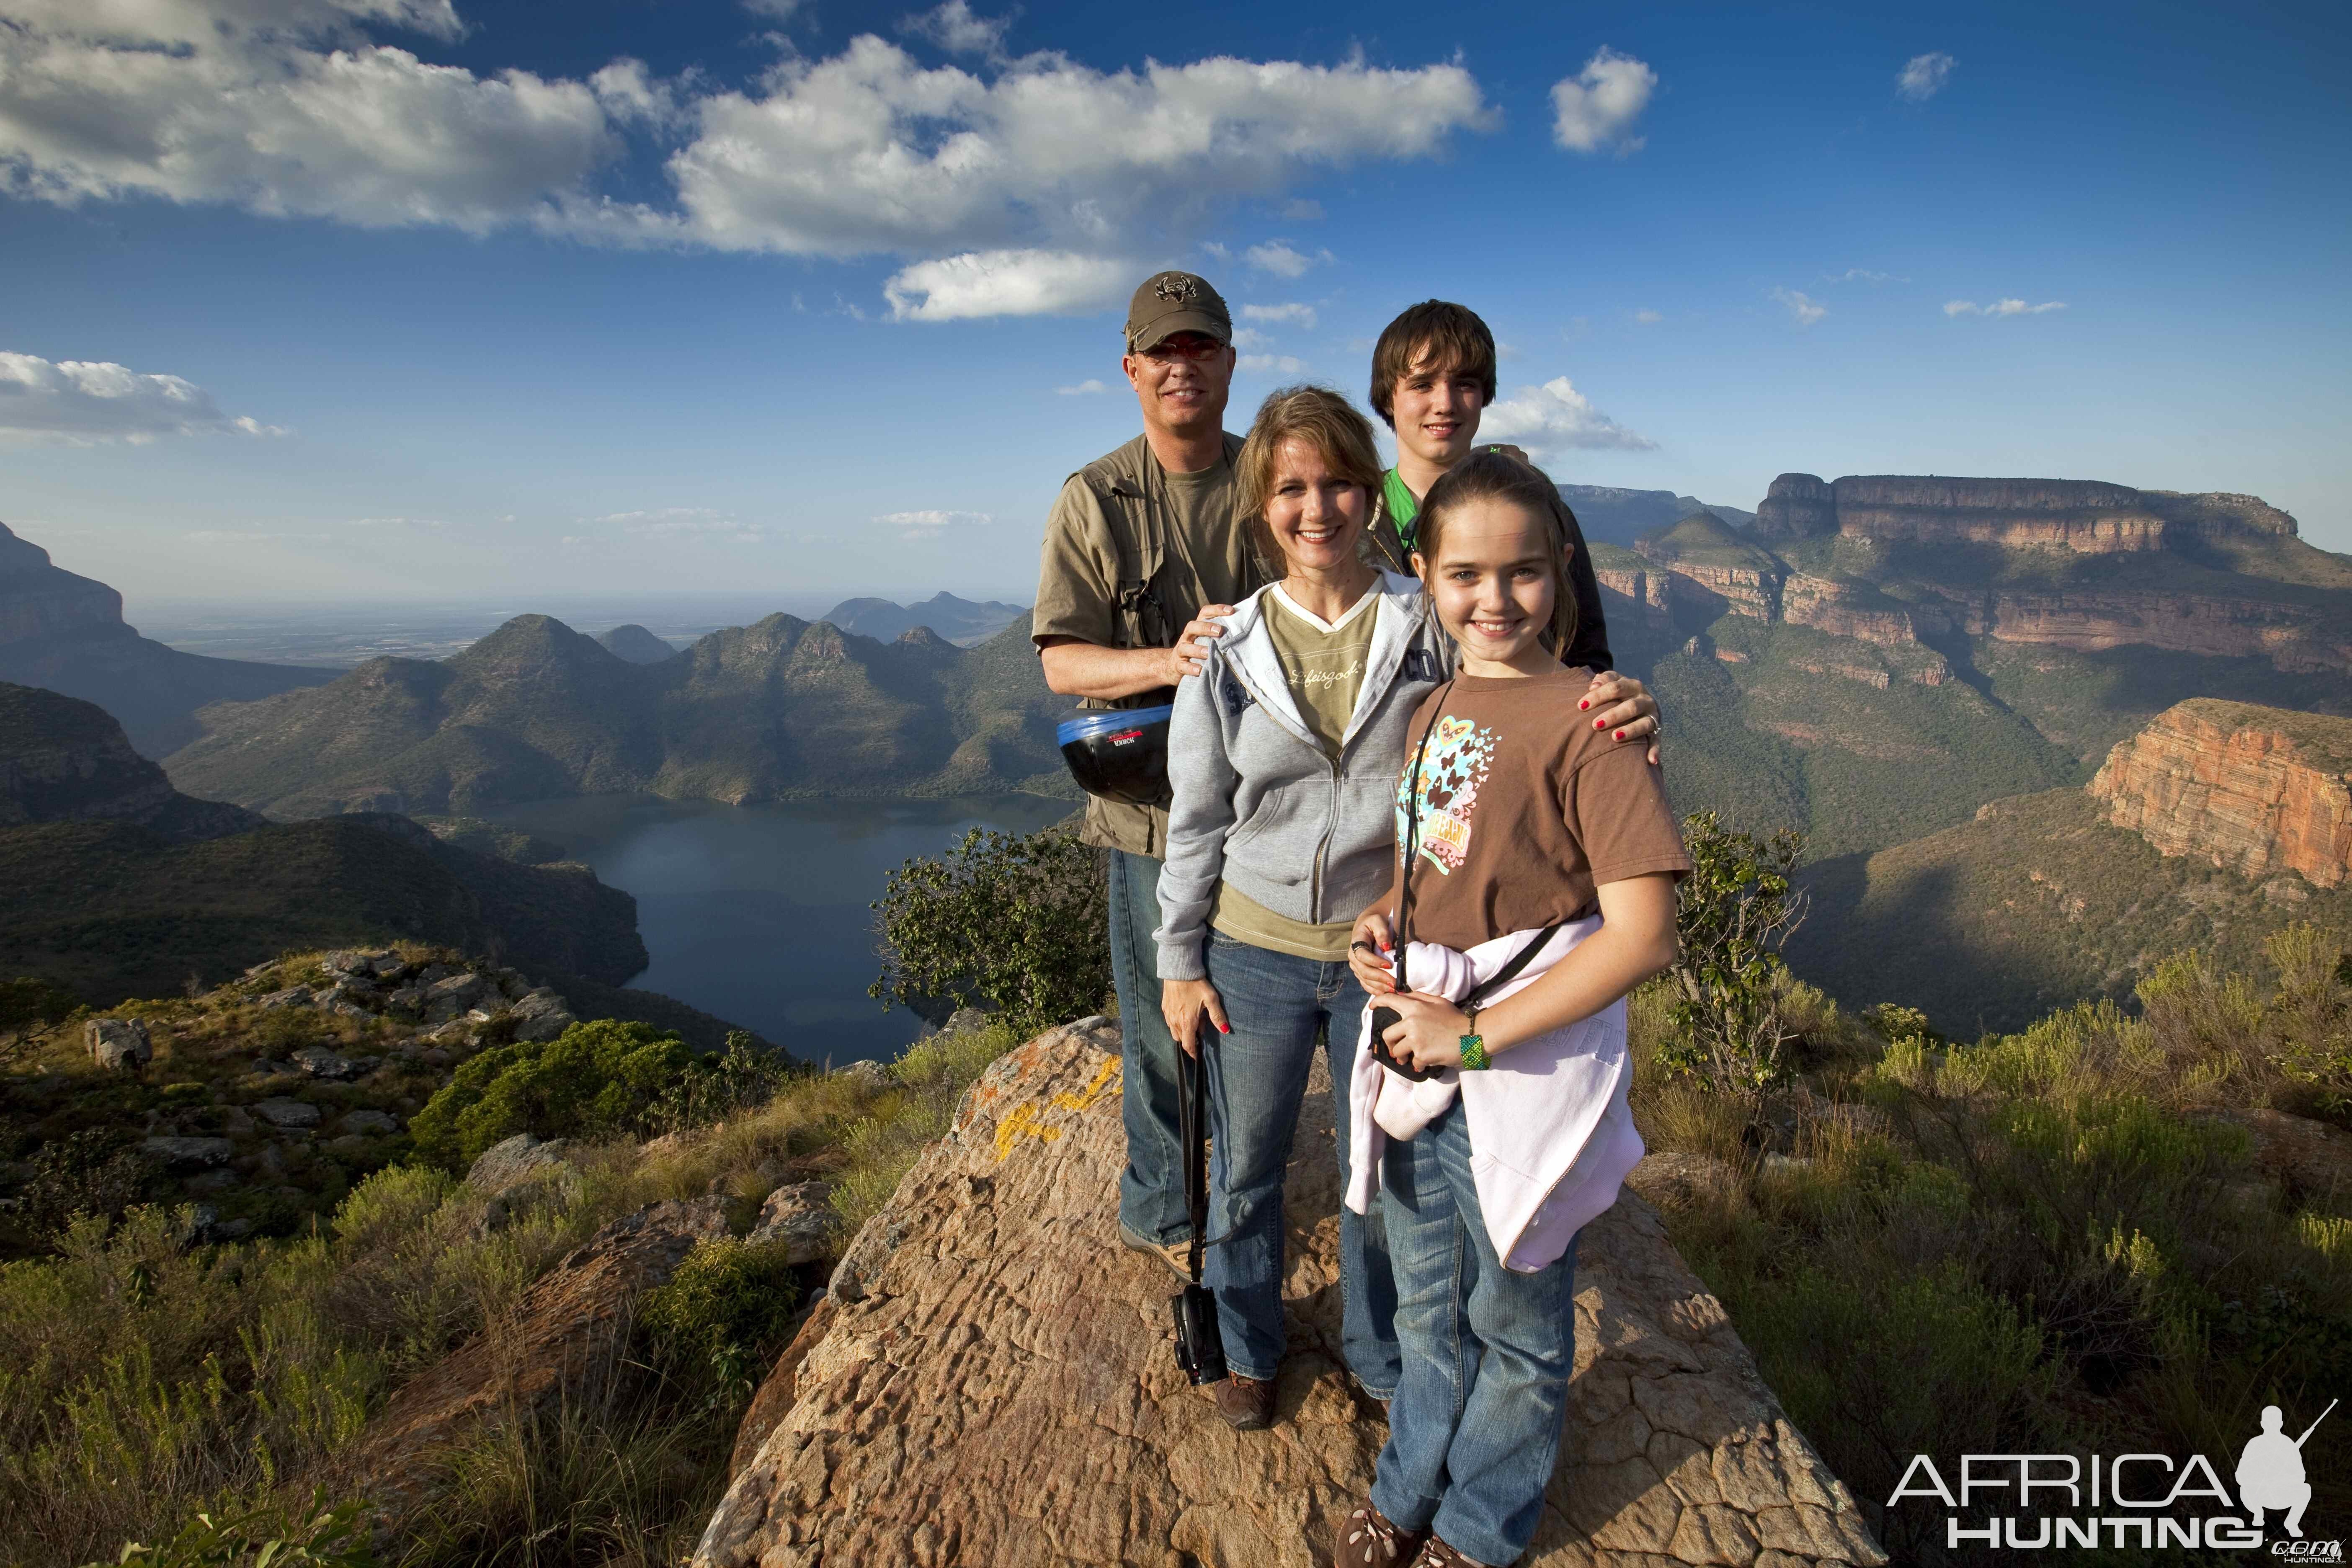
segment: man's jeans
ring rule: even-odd
[[[1390,1437],[1379,1458],[1370,1500],[1386,1517],[1408,1530],[1433,1530],[1446,1544],[1486,1564],[1513,1564],[1527,1548],[1539,1522],[1542,1499],[1557,1461],[1567,1388],[1574,1368],[1574,1267],[1579,1237],[1561,1258],[1533,1275],[1508,1271],[1500,1265],[1477,1204],[1465,1112],[1459,1100],[1412,1141],[1389,1141],[1384,1155],[1382,1208],[1400,1295],[1396,1323],[1403,1352],[1402,1375],[1390,1410]]]
[[[1115,849],[1108,851],[1108,939],[1120,1015],[1122,1047],[1122,1110],[1128,1161],[1120,1181],[1119,1222],[1127,1229],[1155,1242],[1171,1243],[1190,1237],[1180,1143],[1179,1100],[1175,1047],[1162,1015],[1153,934],[1161,921],[1157,887],[1161,860]]]
[[[1233,1033],[1211,1033],[1202,1054],[1210,1072],[1212,1150],[1211,1234],[1221,1240],[1208,1250],[1204,1279],[1215,1290],[1227,1365],[1243,1375],[1270,1381],[1278,1370],[1286,1344],[1282,1304],[1285,1176],[1318,1031],[1327,1034],[1341,1181],[1345,1181],[1349,1146],[1348,1089],[1366,997],[1346,963],[1321,962],[1273,952],[1212,931],[1205,953],[1207,975],[1224,1005]],[[1361,1385],[1376,1397],[1388,1398],[1396,1386],[1400,1356],[1393,1324],[1396,1299],[1378,1205],[1364,1217],[1341,1205],[1339,1236],[1343,1354]]]

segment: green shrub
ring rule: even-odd
[[[322,1568],[373,1568],[376,1562],[361,1506],[352,1502],[329,1508],[320,1493],[307,1510],[257,1508],[239,1512],[199,1512],[171,1539],[153,1546],[135,1542],[125,1544],[115,1564],[89,1564],[89,1568],[290,1568],[309,1563]]]
[[[782,1244],[713,1238],[699,1242],[678,1267],[668,1283],[648,1293],[640,1308],[639,1321],[662,1350],[679,1363],[712,1376],[721,1389],[749,1389],[788,1327],[800,1293]]]
[[[875,903],[885,969],[867,993],[887,1006],[948,1001],[989,1004],[1024,1034],[1099,1011],[1111,988],[1106,875],[1099,852],[1060,827],[1022,837],[975,828],[942,857],[911,858],[887,877],[884,897]]]
[[[604,1136],[644,1131],[656,1106],[697,1065],[694,1054],[677,1035],[641,1023],[609,1020],[574,1024],[552,1042],[519,1042],[484,1051],[461,1066],[411,1121],[410,1134],[420,1155],[460,1170],[493,1144],[526,1131],[543,1138]]]
[[[723,1051],[705,1057],[664,1091],[649,1117],[665,1132],[707,1125],[740,1110],[767,1103],[793,1072],[789,1060],[758,1047],[749,1031],[729,1030]]]
[[[1695,868],[1678,888],[1677,958],[1668,973],[1676,994],[1670,1014],[1675,1036],[1661,1045],[1657,1060],[1669,1073],[1691,1076],[1717,1091],[1753,1092],[1779,1081],[1788,1071],[1784,1055],[1798,1035],[1784,1009],[1786,967],[1779,950],[1804,915],[1804,896],[1793,889],[1790,876],[1802,853],[1802,837],[1786,829],[1767,839],[1724,826],[1711,809],[1685,818],[1683,835]]]

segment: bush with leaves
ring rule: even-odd
[[[793,1068],[788,1058],[759,1048],[751,1033],[739,1029],[727,1032],[723,1051],[704,1058],[661,1095],[649,1115],[650,1123],[663,1132],[709,1125],[740,1110],[764,1105],[793,1075]]]
[[[88,1128],[45,1142],[34,1153],[22,1195],[22,1211],[27,1226],[37,1237],[48,1237],[84,1215],[111,1221],[150,1192],[160,1174],[154,1163],[141,1151],[133,1135],[120,1128]]]
[[[80,1005],[73,995],[38,978],[22,977],[0,982],[0,1033],[22,1030],[64,1019]]]
[[[647,1294],[639,1310],[639,1322],[665,1352],[714,1378],[722,1391],[746,1390],[763,1368],[789,1324],[799,1295],[784,1243],[714,1238],[703,1240],[683,1259],[668,1282]]]
[[[676,1035],[642,1023],[606,1019],[572,1025],[552,1042],[519,1042],[485,1050],[463,1065],[412,1121],[410,1132],[421,1155],[453,1169],[462,1169],[493,1144],[526,1131],[543,1138],[606,1136],[646,1131],[657,1106],[698,1067],[696,1054]]]
[[[1099,1011],[1111,987],[1106,873],[1099,852],[1058,826],[1024,837],[975,828],[942,857],[911,858],[887,877],[884,897],[874,903],[886,972],[868,988],[870,996],[911,1007],[940,1001],[988,1005],[1023,1034]]]
[[[1786,828],[1767,839],[1725,826],[1711,809],[1685,818],[1683,834],[1695,868],[1679,888],[1677,921],[1678,957],[1669,973],[1675,998],[1669,1013],[1675,1037],[1658,1051],[1659,1064],[1672,1073],[1690,1076],[1717,1091],[1752,1093],[1786,1076],[1788,1049],[1797,1037],[1782,1006],[1783,944],[1803,918],[1806,896],[1792,887],[1791,875],[1801,853],[1803,836]]]
[[[199,1511],[175,1535],[154,1545],[126,1543],[114,1564],[89,1564],[88,1568],[373,1568],[377,1562],[361,1505],[348,1502],[330,1508],[320,1493],[307,1509],[256,1509]]]

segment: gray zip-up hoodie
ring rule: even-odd
[[[1172,793],[1165,860],[1158,881],[1163,921],[1155,934],[1161,979],[1202,979],[1207,918],[1220,880],[1277,914],[1315,924],[1351,919],[1388,886],[1393,871],[1395,791],[1412,713],[1448,668],[1450,649],[1424,620],[1417,579],[1382,572],[1372,588],[1376,620],[1362,680],[1337,762],[1322,748],[1298,712],[1264,618],[1265,588],[1244,598],[1209,648],[1202,672],[1179,684],[1171,723],[1168,769]]]

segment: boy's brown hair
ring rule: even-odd
[[[1447,518],[1468,503],[1491,500],[1515,505],[1541,521],[1552,546],[1547,552],[1556,595],[1550,625],[1538,640],[1557,658],[1573,643],[1579,622],[1578,605],[1568,576],[1572,516],[1556,488],[1541,469],[1499,452],[1480,449],[1439,478],[1423,498],[1417,519],[1417,545],[1431,624],[1436,625],[1434,584],[1430,576],[1437,567]]]
[[[1240,514],[1253,529],[1260,552],[1269,563],[1278,567],[1283,559],[1264,522],[1264,508],[1274,489],[1276,453],[1284,443],[1296,437],[1315,447],[1333,472],[1365,489],[1368,500],[1381,489],[1383,472],[1370,422],[1336,390],[1303,384],[1276,390],[1263,402],[1234,464]]]
[[[1394,429],[1392,401],[1395,384],[1424,363],[1436,371],[1475,375],[1481,383],[1484,405],[1492,405],[1496,394],[1496,349],[1492,333],[1481,318],[1465,306],[1433,299],[1409,308],[1388,325],[1375,343],[1369,400],[1384,423]]]

